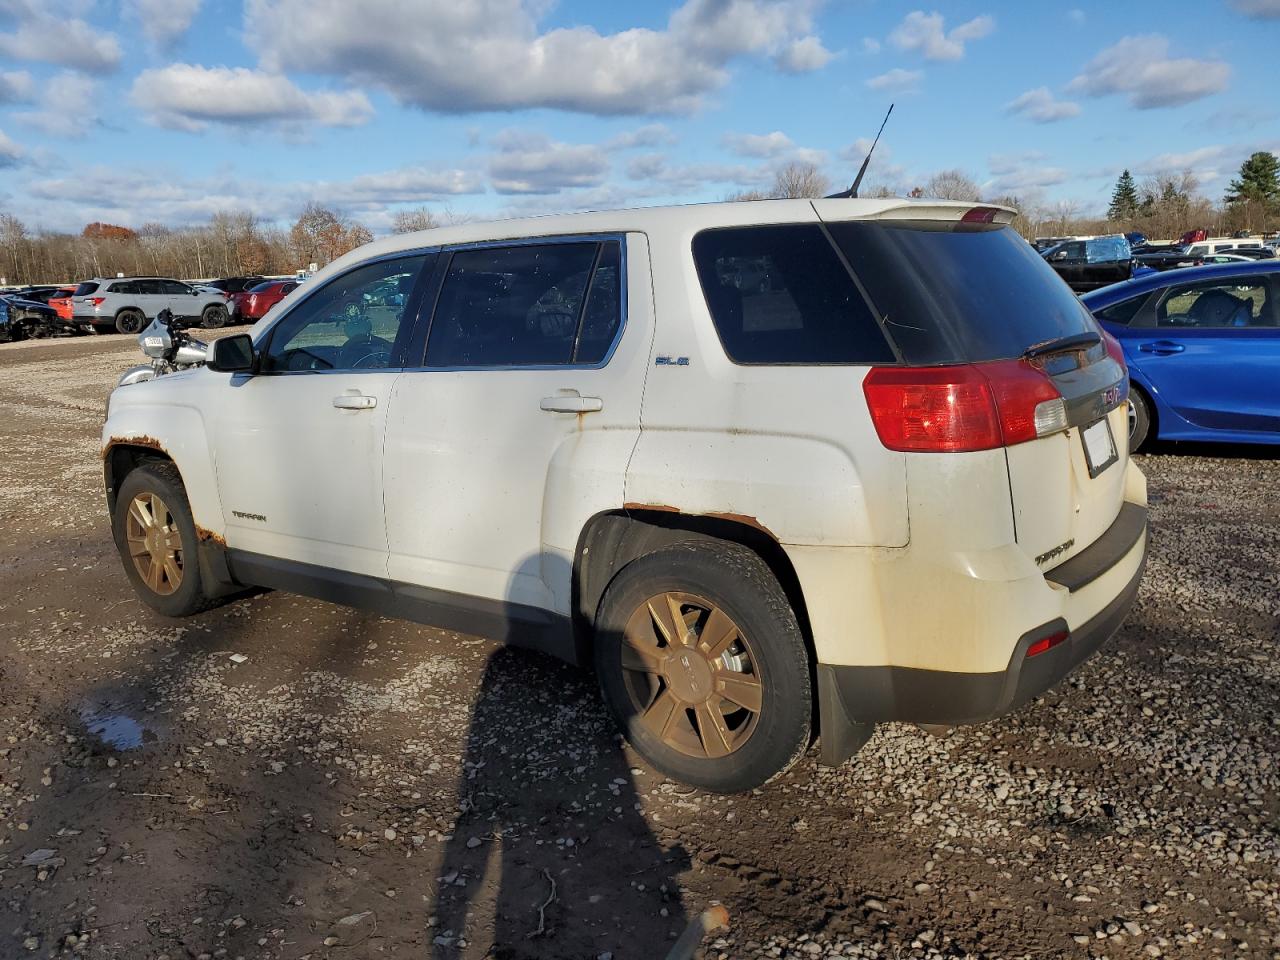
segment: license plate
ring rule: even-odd
[[[1091,479],[1096,477],[1107,468],[1118,460],[1118,452],[1108,420],[1104,418],[1086,427],[1081,433],[1086,461]]]

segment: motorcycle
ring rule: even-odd
[[[171,311],[165,308],[159,312],[154,320],[138,336],[139,347],[151,362],[132,367],[122,374],[117,385],[122,386],[146,381],[171,373],[202,365],[207,361],[208,344],[189,335],[184,327],[176,321]]]

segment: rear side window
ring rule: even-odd
[[[895,356],[854,281],[818,225],[782,225],[708,230],[697,234],[693,241],[694,260],[708,309],[727,355],[738,364],[844,364],[894,362]]]
[[[1032,345],[1097,329],[1093,317],[1051,267],[1011,228],[997,225],[912,221],[848,221],[830,224],[831,233],[847,257],[907,363],[924,365],[1018,358]]]
[[[1149,294],[1143,294],[1119,302],[1096,311],[1095,316],[1099,319],[1117,325],[1128,325],[1148,298]]]
[[[99,284],[92,282],[81,282],[75,289],[72,294],[74,296],[87,296],[96,293],[99,288]]]
[[[620,254],[617,241],[584,241],[492,247],[457,251],[452,256],[432,318],[426,354],[426,366],[462,368],[592,364],[602,361],[616,336],[620,321]]]
[[[109,293],[120,294],[137,295],[137,285],[131,281],[119,281],[112,284],[109,288]]]

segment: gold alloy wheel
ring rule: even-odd
[[[183,580],[184,553],[181,535],[174,517],[160,497],[152,492],[141,492],[134,497],[129,506],[126,521],[126,539],[130,556],[141,579],[154,593],[164,596],[171,595],[179,589]]]
[[[723,610],[703,598],[684,593],[663,593],[651,598],[635,610],[624,628],[621,664],[637,722],[676,751],[697,758],[722,758],[741,748],[754,732],[761,709],[763,686],[759,666],[745,635]]]

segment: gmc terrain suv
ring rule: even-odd
[[[224,326],[230,320],[225,297],[218,289],[202,290],[173,279],[132,277],[116,279],[96,279],[80,283],[71,296],[73,322],[81,331],[137,333],[162,310],[168,309],[177,317],[211,328]]]
[[[168,616],[192,615],[249,586],[283,589],[548,652],[596,670],[605,702],[636,749],[664,774],[716,791],[745,791],[785,771],[820,735],[822,761],[838,764],[859,748],[879,721],[964,724],[1000,715],[1051,687],[1116,631],[1137,592],[1148,542],[1145,479],[1127,457],[1126,370],[1119,349],[1048,266],[1008,225],[1012,210],[947,202],[829,199],[714,204],[460,225],[380,240],[340,258],[277,307],[249,334],[214,341],[206,365],[115,390],[102,435],[107,499],[125,571],[143,600]]]

